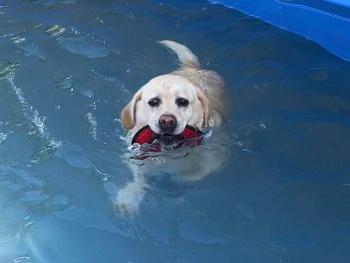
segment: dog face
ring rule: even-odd
[[[190,81],[183,77],[175,75],[162,75],[151,80],[138,91],[130,102],[123,109],[121,115],[121,122],[124,128],[136,132],[143,127],[147,125],[157,134],[166,140],[171,141],[176,141],[176,136],[182,133],[187,124],[198,129],[202,130],[208,127],[210,119],[208,100],[199,87],[194,86]]]

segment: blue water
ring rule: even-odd
[[[350,226],[350,64],[341,60],[313,42],[274,27],[230,9],[203,1],[159,1],[9,0],[0,2],[0,255],[0,262],[64,263],[113,262],[138,263],[159,262],[216,262],[263,263],[286,262],[310,263],[349,262]],[[176,58],[155,41],[163,39],[171,39],[188,45],[199,57],[205,68],[216,70],[224,77],[231,106],[228,122],[225,126],[229,135],[227,161],[215,172],[198,182],[180,183],[166,176],[155,182],[140,205],[140,213],[134,217],[122,217],[112,204],[117,192],[131,180],[131,172],[121,157],[127,151],[119,121],[119,112],[139,87],[152,77],[176,69]]]

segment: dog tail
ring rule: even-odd
[[[188,48],[185,46],[174,41],[166,40],[161,40],[163,41],[159,41],[159,43],[167,47],[176,53],[177,56],[181,65],[184,66],[195,68],[200,68],[200,64],[198,59],[196,55]]]

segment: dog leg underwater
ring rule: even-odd
[[[130,182],[123,188],[118,191],[116,199],[114,205],[115,207],[122,216],[126,216],[133,217],[139,215],[139,210],[140,204],[144,198],[146,191],[146,183],[145,178],[143,173],[143,169],[139,169],[139,167],[131,167],[132,172],[133,176],[133,180]]]

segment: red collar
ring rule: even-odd
[[[157,134],[147,125],[139,130],[135,135],[132,140],[132,144],[141,144],[139,145],[148,144],[152,144],[158,137],[159,139],[159,134]],[[200,130],[188,125],[187,125],[182,133],[175,136],[178,136],[178,141],[181,141],[192,140],[196,138],[200,138],[203,136],[203,132],[200,131]]]

